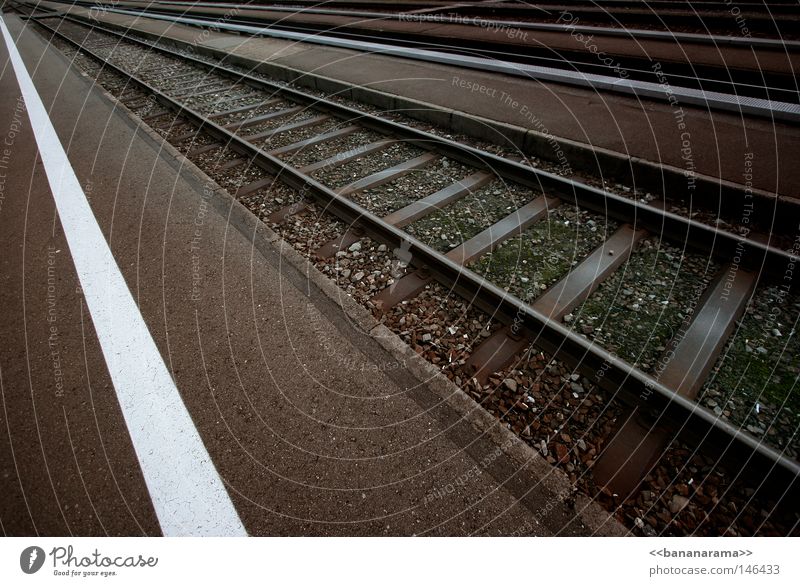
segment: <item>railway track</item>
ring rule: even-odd
[[[222,1],[191,3],[195,8],[238,7],[248,6],[262,10],[273,10],[295,13],[300,6],[305,13],[324,15],[343,15],[363,17],[393,17],[410,14],[450,18],[454,20],[474,18],[502,20],[513,20],[519,23],[545,23],[557,21],[560,14],[566,11],[588,23],[619,27],[646,26],[674,32],[683,29],[691,29],[703,34],[714,32],[729,35],[733,25],[746,21],[749,32],[771,36],[794,35],[798,16],[797,6],[788,1],[754,2],[739,2],[735,7],[722,1],[674,2],[659,0],[645,3],[635,0],[611,0],[603,2],[565,2],[561,0],[546,0],[542,2],[466,2],[386,3],[326,2],[323,7],[317,2],[259,2],[246,5]],[[166,11],[174,7],[187,8],[187,2],[161,1],[152,3]],[[119,2],[123,6],[144,5],[136,2]]]
[[[617,432],[592,464],[595,483],[624,498],[633,493],[668,445],[678,439],[695,450],[724,463],[758,493],[793,510],[797,491],[797,420],[792,418],[779,437],[744,430],[745,421],[734,422],[695,400],[730,348],[729,336],[739,328],[755,291],[793,285],[793,268],[798,250],[782,249],[718,230],[651,205],[628,199],[363,112],[135,38],[68,19],[34,19],[47,33],[103,66],[100,73],[113,75],[120,100],[201,166],[209,164],[237,199],[249,202],[265,190],[278,193],[270,209],[255,209],[272,226],[301,221],[302,213],[321,209],[340,220],[312,244],[314,257],[336,264],[359,253],[364,235],[376,240],[375,254],[392,269],[374,274],[359,268],[335,267],[337,278],[352,282],[370,281],[368,304],[381,314],[403,314],[403,307],[437,283],[491,316],[497,325],[463,361],[466,382],[478,387],[506,368],[532,345],[568,365],[570,384],[596,385],[621,406]],[[690,311],[672,311],[674,328],[651,357],[623,356],[601,345],[608,341],[582,319],[607,284],[620,278],[664,247],[697,268],[693,283],[664,283],[668,305],[671,287],[695,287],[686,297],[695,307]],[[548,275],[526,273],[509,277],[501,260],[548,241],[550,226],[566,227],[571,224],[579,231],[566,239],[572,248],[554,251]],[[641,305],[660,305],[664,299],[646,300],[631,292]],[[777,407],[774,420],[787,414]],[[527,411],[525,403],[511,408]]]
[[[614,30],[586,28],[574,17],[556,27],[563,35],[582,35],[553,49],[545,42],[527,42],[526,22],[458,18],[451,23],[466,30],[453,36],[426,33],[425,19],[443,17],[426,13],[398,16],[367,13],[326,22],[301,14],[258,12],[234,5],[224,8],[207,5],[119,3],[111,7],[97,7],[92,2],[77,1],[77,5],[100,11],[107,10],[118,13],[144,15],[159,19],[177,19],[184,24],[235,29],[245,34],[300,35],[313,42],[369,51],[392,51],[399,56],[449,63],[454,59],[462,66],[526,76],[610,91],[631,92],[652,99],[664,99],[662,83],[667,82],[674,92],[681,93],[682,101],[704,107],[728,109],[762,116],[783,118],[781,104],[785,104],[787,120],[797,120],[800,101],[796,79],[791,70],[771,63],[798,49],[785,41],[760,41],[752,38],[730,39],[695,34],[692,38],[676,38],[673,32],[626,31],[638,44],[629,51],[616,48],[602,60],[578,41]],[[686,60],[687,47],[700,42],[712,42],[716,48],[738,42],[748,53],[755,47],[761,52],[754,63],[746,63],[732,55],[717,63]],[[659,69],[653,69],[654,58],[639,45],[651,42],[662,45],[679,43],[672,58],[658,59]],[[385,18],[399,18],[393,25],[384,25]]]

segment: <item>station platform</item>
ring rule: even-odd
[[[612,177],[630,174],[627,165],[642,162],[644,170],[634,174],[644,191],[660,188],[668,198],[683,189],[691,196],[694,183],[685,177],[701,178],[702,189],[714,189],[718,183],[768,199],[777,195],[790,201],[799,198],[800,170],[792,158],[800,149],[800,128],[788,123],[661,101],[641,100],[635,97],[494,73],[272,38],[253,38],[109,12],[92,11],[91,16],[102,24],[129,28],[154,38],[175,41],[200,52],[229,53],[231,62],[263,72],[287,71],[286,78],[325,91],[336,91],[331,80],[396,97],[396,107],[416,117],[449,126],[455,133],[465,129],[464,117],[473,119],[468,129],[500,143],[506,133],[509,144],[520,145],[526,153],[563,165],[566,153],[567,167],[579,175],[583,170]],[[40,6],[88,18],[89,9],[41,1]],[[620,49],[621,40],[609,36],[609,53]],[[704,63],[714,54],[723,55],[723,51],[707,50]],[[653,53],[654,62],[669,55]],[[666,168],[673,177],[665,179],[662,174]],[[743,50],[726,47],[725,51]]]
[[[0,44],[0,115],[2,194],[0,213],[0,266],[3,343],[0,347],[0,471],[0,527],[5,535],[235,535],[212,507],[209,518],[191,518],[191,498],[172,485],[173,501],[153,493],[152,461],[161,462],[162,474],[185,471],[190,478],[198,467],[217,475],[247,535],[621,535],[627,532],[592,501],[574,492],[567,479],[379,325],[195,167],[141,125],[15,15],[2,14],[7,42],[13,42],[43,106],[58,139],[42,144],[42,119],[32,126],[33,109],[23,97],[23,83],[5,42]],[[123,335],[129,318],[142,319],[179,399],[163,405],[152,381],[124,369],[146,358],[146,344],[115,349],[111,362],[99,323],[110,320]],[[92,271],[93,253],[76,247],[90,232],[88,223],[76,232],[71,208],[56,207],[64,194],[51,190],[52,181],[73,172],[84,198],[116,265]],[[170,438],[159,436],[157,422],[177,420],[183,408],[202,444],[196,452],[183,451]],[[134,302],[134,313],[96,314],[116,269]],[[51,153],[63,148],[69,164],[53,171]],[[121,380],[133,391],[121,400]],[[201,497],[206,485],[191,487]]]

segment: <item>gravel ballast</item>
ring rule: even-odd
[[[651,237],[643,240],[625,264],[600,285],[584,304],[563,318],[565,322],[573,325],[578,333],[588,336],[616,355],[648,372],[653,372],[669,341],[673,339],[698,302],[719,269],[718,265],[709,259],[689,254],[684,255],[681,250]]]
[[[800,387],[798,387],[800,344],[797,328],[800,315],[800,296],[787,294],[781,287],[773,286],[757,290],[702,391],[698,400],[721,418],[742,428],[796,459],[800,450]]]

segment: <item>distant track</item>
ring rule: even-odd
[[[481,40],[431,38],[417,32],[380,32],[365,26],[369,21],[357,21],[348,27],[302,24],[255,19],[249,15],[237,13],[222,17],[206,14],[200,9],[150,6],[145,8],[109,8],[109,12],[139,15],[192,25],[378,53],[490,71],[594,89],[599,92],[611,92],[635,95],[643,99],[666,100],[663,83],[668,83],[670,90],[682,103],[796,123],[800,122],[800,96],[796,76],[785,73],[679,63],[666,61],[660,62],[658,72],[654,69],[652,60],[636,57],[614,56],[612,64],[602,64],[591,52],[569,51],[556,52],[523,44],[491,43]],[[92,3],[81,1],[75,3],[90,7]],[[786,52],[786,46],[773,49]]]

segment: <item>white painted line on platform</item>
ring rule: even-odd
[[[67,241],[102,350],[162,531],[167,536],[245,536],[246,531],[196,429],[153,339],[118,267],[36,89],[2,17],[0,25],[21,90]]]

